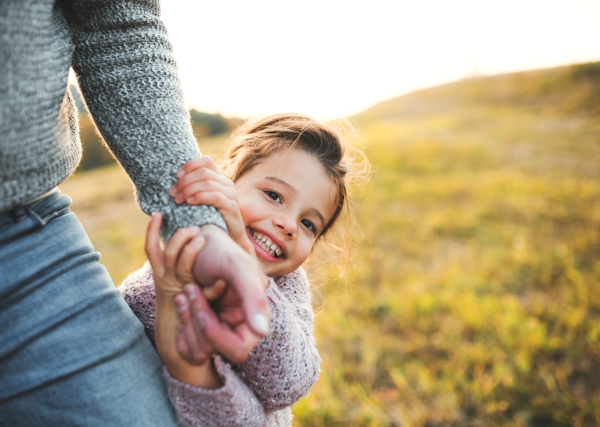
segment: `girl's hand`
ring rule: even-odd
[[[222,176],[214,162],[210,156],[202,156],[185,163],[177,174],[178,180],[169,192],[178,204],[186,202],[191,205],[205,204],[214,206],[220,211],[228,227],[230,237],[248,253],[255,256],[254,248],[247,235],[241,213],[234,183],[230,180]]]

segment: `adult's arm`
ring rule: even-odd
[[[187,161],[200,155],[192,130],[175,62],[165,26],[160,19],[159,0],[71,0],[69,7],[63,6],[72,35],[73,45],[72,65],[88,108],[105,142],[133,181],[139,206],[147,215],[157,210],[163,214],[161,234],[167,241],[177,229],[192,225],[214,224],[226,230],[225,222],[217,210],[210,206],[176,205],[167,192],[175,182],[178,169]]]

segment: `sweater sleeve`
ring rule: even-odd
[[[206,390],[183,383],[172,377],[165,368],[164,375],[167,383],[169,398],[175,408],[180,424],[185,427],[194,426],[210,427],[215,426],[238,427],[252,427],[291,426],[291,412],[289,407],[278,411],[266,411],[253,393],[235,374],[228,363],[222,360],[218,355],[214,359],[216,369],[224,384],[221,388],[214,390]]]
[[[180,424],[185,427],[198,426],[206,427],[213,426],[254,426],[258,427],[291,426],[291,412],[290,408],[274,411],[266,410],[253,392],[236,374],[228,363],[222,360],[220,356],[215,356],[214,361],[217,372],[224,384],[221,388],[214,390],[208,390],[192,386],[179,381],[171,376],[165,368],[164,375],[167,386],[169,398],[176,411]],[[121,294],[134,313],[144,326],[148,338],[154,345],[154,322],[156,310],[155,288],[151,266],[147,261],[143,267],[129,276],[119,287]]]
[[[271,283],[267,290],[267,294],[272,314],[269,334],[262,339],[244,362],[234,366],[240,377],[251,389],[266,409],[273,410],[290,406],[307,394],[312,386],[318,380],[320,360],[314,337],[314,317],[311,305],[308,280],[303,270],[300,269],[288,275],[269,279]]]
[[[187,161],[200,155],[192,130],[166,28],[161,20],[158,0],[71,0],[65,12],[73,40],[73,54],[72,65],[88,108],[98,129],[107,145],[133,181],[139,206],[147,215],[157,210],[163,214],[162,237],[168,240],[177,229],[192,225],[215,224],[226,230],[224,219],[213,206],[176,205],[167,192],[175,182],[178,169]]]

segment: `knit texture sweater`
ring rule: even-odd
[[[58,185],[74,171],[81,159],[82,151],[79,139],[76,109],[67,88],[69,68],[73,67],[86,104],[105,142],[133,181],[139,206],[147,214],[158,210],[164,215],[162,234],[167,239],[179,228],[191,225],[215,224],[227,229],[221,216],[213,207],[176,205],[168,195],[168,189],[176,180],[176,172],[187,160],[200,156],[191,128],[171,47],[164,24],[160,21],[158,0],[1,0],[0,5],[0,213],[40,196]]]
[[[268,277],[269,285],[266,292],[272,314],[272,319],[268,335],[262,338],[245,362],[233,365],[220,356],[215,356],[215,367],[224,384],[220,389],[206,390],[183,383],[173,378],[165,368],[164,375],[167,384],[169,397],[183,426],[246,426],[291,426],[291,413],[290,406],[307,393],[318,378],[320,361],[313,333],[314,321],[306,274],[300,269],[288,275],[279,277]],[[119,288],[125,300],[143,324],[148,337],[154,344],[154,324],[156,309],[155,287],[151,266],[147,262],[141,269],[131,274]]]

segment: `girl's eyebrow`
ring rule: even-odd
[[[285,187],[290,191],[294,193],[297,193],[296,189],[291,185],[284,181],[276,177],[266,177],[265,179],[275,182]]]
[[[297,193],[296,189],[291,185],[284,181],[276,177],[269,177],[271,176],[264,178],[266,179],[279,184],[285,187],[290,191],[294,193]],[[313,213],[318,217],[321,223],[323,228],[324,228],[326,224],[325,220],[323,216],[319,211],[318,209],[314,208],[310,210]]]

